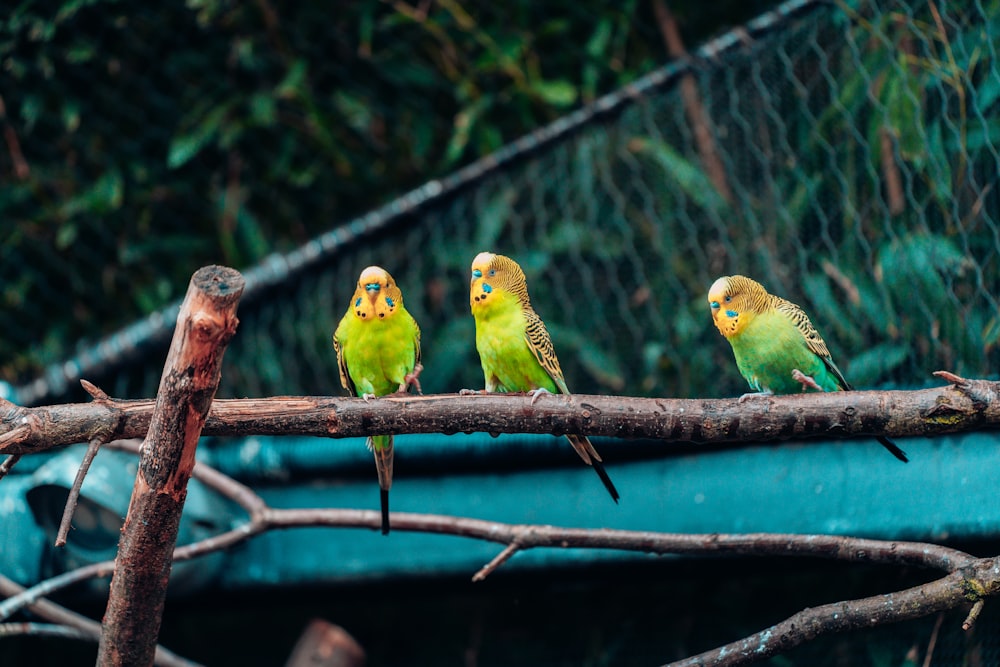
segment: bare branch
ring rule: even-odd
[[[586,395],[544,396],[532,406],[529,396],[513,394],[392,395],[368,401],[357,398],[319,397],[276,397],[260,399],[223,399],[214,401],[202,434],[207,435],[308,435],[334,438],[372,434],[483,432],[577,434],[656,439],[670,442],[728,443],[795,438],[846,437],[885,435],[891,437],[924,436],[1000,427],[1000,382],[967,380],[946,373],[947,386],[910,391],[860,391],[753,397],[741,403],[736,399],[674,399]],[[144,437],[149,427],[154,400],[106,400],[26,409],[0,399],[0,455],[33,453],[98,437],[106,440]]]
[[[962,606],[978,594],[970,593],[970,587],[982,587],[984,595],[996,595],[1000,590],[1000,557],[980,559],[940,579],[902,591],[855,600],[844,601],[804,610],[773,626],[746,638],[683,660],[670,663],[668,667],[732,667],[753,663],[786,651],[823,635],[870,627],[922,617],[932,613]]]
[[[90,467],[102,443],[101,439],[93,439],[89,444],[69,492],[55,542],[56,548],[65,546],[68,534],[71,527],[72,518],[79,501],[79,497],[83,482]]]
[[[939,612],[938,616],[936,620],[928,643],[924,660],[923,667],[931,667],[933,655],[945,615],[943,612]],[[981,606],[982,602],[980,599],[974,606]],[[963,624],[963,629],[968,630]]]
[[[19,454],[10,454],[0,465],[0,479],[6,476],[17,462],[23,457]]]
[[[81,630],[63,625],[25,622],[21,623],[0,623],[0,638],[21,635],[26,635],[42,637],[54,637],[72,639],[92,640],[93,638],[87,633]]]
[[[93,620],[47,600],[40,599],[27,606],[31,612],[42,618],[61,625],[72,628],[86,634],[89,639],[95,642],[99,641],[101,629],[100,624]],[[200,664],[187,660],[160,646],[157,646],[153,664],[162,667],[201,667]],[[22,593],[27,589],[0,574],[0,595],[11,597]]]
[[[472,581],[477,582],[482,581],[499,567],[513,556],[520,548],[519,543],[513,542],[505,547],[498,555],[472,576]]]
[[[194,273],[179,313],[146,437],[141,450],[139,467],[119,545],[96,663],[104,667],[127,665],[147,665],[152,662],[161,621],[169,575],[189,479],[193,471],[197,444],[220,380],[223,354],[237,327],[236,309],[246,281],[236,269],[210,265]]]
[[[966,631],[970,630],[982,611],[984,604],[984,599],[978,599],[973,605],[966,619],[962,625],[962,629]]]

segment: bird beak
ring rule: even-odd
[[[379,283],[367,283],[365,287],[369,299],[373,304],[378,297],[381,287]]]

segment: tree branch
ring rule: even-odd
[[[151,665],[159,631],[170,570],[189,479],[194,467],[197,444],[220,380],[223,354],[237,327],[236,310],[245,282],[237,270],[211,265],[194,273],[179,313],[147,434],[141,450],[139,467],[121,537],[98,652],[98,666]]]
[[[855,600],[844,601],[804,610],[775,625],[746,638],[683,660],[670,663],[668,667],[734,667],[753,663],[787,651],[819,636],[919,618],[940,611],[957,608],[971,601],[980,602],[982,597],[996,595],[1000,590],[1000,557],[979,559],[940,579],[902,591]]]
[[[728,443],[779,439],[884,435],[891,437],[924,436],[1000,427],[1000,382],[964,379],[945,373],[951,385],[912,391],[860,391],[753,397],[741,403],[736,399],[676,399],[586,395],[544,396],[533,405],[527,396],[514,394],[457,394],[388,396],[368,401],[357,398],[317,397],[277,397],[258,399],[221,399],[213,402],[203,435],[308,435],[335,438],[379,434],[481,432],[579,434],[594,436],[658,439],[671,442]],[[154,400],[116,400],[104,397],[90,403],[24,408],[0,399],[0,455],[28,454],[79,442],[144,437],[149,427]]]
[[[100,640],[101,627],[98,622],[44,599],[37,599],[27,607],[33,613],[40,617],[67,628],[72,628],[84,634],[92,641],[96,642]],[[157,646],[153,664],[162,667],[201,667],[201,665],[183,658],[160,646]],[[24,593],[26,589],[22,586],[0,574],[0,595],[11,597]]]

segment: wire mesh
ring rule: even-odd
[[[340,391],[330,337],[363,266],[379,263],[393,273],[423,331],[426,391],[446,391],[482,385],[466,293],[470,259],[484,248],[511,255],[525,267],[534,304],[551,329],[570,388],[574,391],[677,396],[724,396],[744,391],[725,343],[711,328],[705,301],[706,288],[719,274],[744,273],[805,307],[855,386],[923,386],[940,367],[971,376],[993,376],[997,363],[1000,227],[997,185],[1000,138],[1000,72],[996,51],[1000,14],[997,2],[954,5],[793,2],[705,45],[688,60],[673,63],[441,180],[428,183],[381,208],[252,269],[252,288],[241,309],[242,328],[227,354],[222,395],[322,394]],[[15,394],[24,402],[51,400],[71,389],[81,373],[122,397],[154,394],[171,308],[118,336],[86,348],[68,362],[55,365]],[[27,264],[47,272],[94,252],[94,244],[120,242],[94,217],[76,228],[60,259],[44,244],[16,246],[36,253],[3,260],[6,284]],[[166,237],[129,249],[140,272],[156,272]],[[50,309],[66,299],[58,278],[46,273],[39,304]],[[308,198],[273,205],[301,205],[296,216],[309,217],[313,205]],[[109,282],[129,275],[104,267]]]

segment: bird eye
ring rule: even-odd
[[[732,297],[731,295],[727,295],[725,298],[725,302],[729,303],[732,299]]]
[[[488,274],[490,277],[495,276],[496,272],[496,270],[495,269],[491,269]]]

